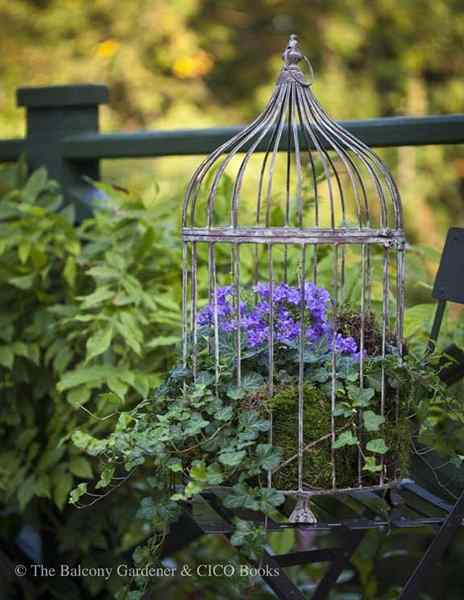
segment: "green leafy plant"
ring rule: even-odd
[[[145,399],[149,390],[160,382],[166,367],[173,359],[180,329],[178,269],[180,258],[174,224],[166,206],[153,203],[153,197],[138,198],[116,192],[109,186],[99,186],[105,200],[93,218],[76,226],[72,206],[64,208],[60,190],[42,168],[28,177],[23,161],[17,167],[0,170],[0,387],[1,391],[0,432],[2,443],[0,462],[0,501],[9,517],[0,517],[1,534],[13,540],[27,523],[36,529],[46,548],[59,547],[62,554],[70,557],[93,552],[100,557],[103,548],[111,548],[115,556],[140,536],[140,532],[130,533],[131,493],[123,489],[118,502],[126,506],[127,514],[115,528],[108,506],[114,506],[115,498],[109,498],[94,515],[88,537],[82,533],[82,518],[67,502],[70,491],[94,477],[96,467],[90,447],[87,455],[71,440],[77,428],[83,437],[112,431],[118,412]],[[106,582],[88,579],[84,584],[95,594]]]

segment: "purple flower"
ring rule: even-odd
[[[335,343],[335,350],[341,354],[354,356],[359,354],[356,340],[351,337],[345,337],[339,333],[334,334],[327,315],[327,311],[331,300],[327,290],[308,282],[304,284],[303,295],[300,287],[293,287],[285,283],[277,283],[271,287],[269,283],[261,282],[252,287],[257,299],[254,303],[240,300],[239,319],[236,313],[236,291],[232,285],[216,289],[216,299],[219,331],[223,333],[233,332],[239,327],[243,332],[247,345],[252,349],[259,348],[268,342],[270,336],[271,314],[273,326],[273,335],[275,342],[284,346],[293,346],[300,338],[302,326],[301,319],[301,310],[303,307],[303,331],[306,345],[310,347],[326,339],[329,350]],[[214,302],[211,302],[198,313],[198,326],[203,327],[214,326]]]

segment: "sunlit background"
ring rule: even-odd
[[[101,108],[101,128],[104,132],[223,126],[245,123],[262,109],[269,96],[281,63],[281,53],[291,32],[299,34],[302,47],[314,65],[316,75],[314,91],[333,118],[344,119],[400,115],[422,115],[464,112],[463,58],[464,14],[461,0],[411,0],[403,3],[396,0],[353,0],[348,3],[341,0],[305,2],[290,0],[225,1],[207,0],[94,0],[0,0],[2,31],[0,42],[0,137],[24,136],[24,114],[15,104],[16,87],[76,83],[105,83],[110,89],[110,104]],[[464,152],[461,146],[433,146],[380,151],[396,175],[404,201],[409,240],[440,249],[448,226],[463,224]],[[104,161],[101,169],[106,180],[136,191],[157,183],[163,200],[178,208],[189,175],[200,157]]]

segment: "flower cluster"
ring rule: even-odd
[[[218,331],[225,333],[233,332],[239,327],[243,332],[249,349],[258,349],[268,342],[271,330],[271,319],[273,324],[272,330],[275,343],[293,347],[299,341],[302,325],[304,333],[306,346],[313,346],[325,339],[330,349],[333,345],[338,353],[354,356],[358,355],[358,346],[354,337],[346,337],[336,332],[328,317],[328,311],[330,304],[330,296],[327,290],[309,282],[304,284],[304,289],[290,286],[286,283],[274,284],[271,289],[270,283],[259,283],[253,287],[254,302],[245,302],[237,296],[237,291],[232,285],[216,289],[216,304]],[[199,327],[214,326],[215,314],[215,303],[211,302],[200,311],[197,320]]]

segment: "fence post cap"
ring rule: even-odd
[[[106,85],[84,84],[77,84],[75,85],[66,85],[38,87],[22,87],[17,89],[17,105],[36,108],[45,107],[95,106],[108,103],[109,99],[108,87]]]

